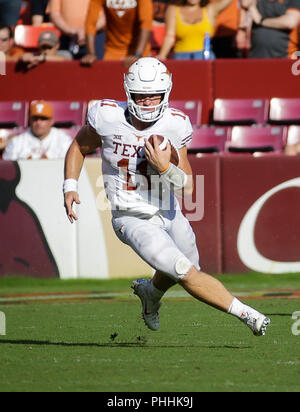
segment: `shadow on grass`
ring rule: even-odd
[[[5,340],[7,339],[1,340],[0,338],[0,345],[4,344],[21,345],[28,345],[47,346],[51,346],[74,347],[129,347],[141,347],[145,345],[145,343],[135,342],[121,342],[93,343],[83,343],[61,342],[44,341],[34,340]]]
[[[136,342],[118,342],[96,343],[81,343],[59,342],[46,341],[32,340],[14,340],[2,338],[4,340],[0,339],[0,345],[10,344],[11,345],[26,345],[49,346],[76,347],[88,347],[103,348],[101,347],[110,348],[132,348],[143,347],[155,349],[156,348],[186,348],[187,345],[151,345],[144,341],[140,341],[138,337]],[[252,346],[234,345],[214,345],[193,344],[187,346],[191,348],[197,348],[220,349],[250,349]]]

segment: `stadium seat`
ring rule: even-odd
[[[214,101],[213,116],[213,123],[220,125],[240,125],[263,124],[267,123],[268,117],[269,101],[266,99],[217,99]]]
[[[41,26],[21,25],[17,25],[15,29],[15,44],[20,47],[28,49],[34,49],[38,48],[38,40],[41,33],[45,31],[53,31],[59,38],[61,35],[60,31],[53,25],[46,24]]]
[[[272,98],[270,104],[269,123],[286,124],[300,124],[300,98]]]
[[[54,111],[55,127],[66,128],[70,128],[76,126],[83,126],[86,122],[86,116],[87,106],[86,102],[74,101],[50,101],[53,107]]]
[[[202,127],[198,128],[194,128],[194,132],[192,141],[188,147],[188,153],[220,153],[224,152],[225,148],[225,143],[227,139],[230,128],[224,127]]]
[[[172,100],[174,101],[170,101],[169,106],[170,108],[174,108],[175,109],[180,110],[189,116],[190,119],[193,126],[198,127],[201,125],[202,107],[202,102],[197,100]]]
[[[28,103],[24,102],[14,102],[0,102],[0,128],[6,128],[25,127],[27,126],[28,118]]]
[[[292,125],[288,127],[287,144],[291,145],[295,144],[300,143],[300,125]]]
[[[226,152],[244,152],[248,153],[261,152],[282,152],[283,149],[286,143],[287,133],[287,127],[283,126],[265,126],[261,127],[251,126],[235,126],[232,128],[230,140],[226,142],[225,146]]]

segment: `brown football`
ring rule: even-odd
[[[171,144],[171,158],[170,160],[173,165],[178,166],[179,162],[179,155],[178,151],[172,144],[168,139],[160,135],[156,135],[157,136],[159,144],[159,146],[161,150],[165,150],[168,142]],[[148,141],[154,148],[154,144],[153,137],[154,135],[151,135],[148,140]]]

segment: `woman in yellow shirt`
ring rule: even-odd
[[[174,49],[174,59],[204,59],[204,45],[206,37],[212,37],[214,33],[215,22],[217,17],[233,0],[219,0],[209,4],[209,0],[179,0],[172,3],[175,3],[168,6],[165,19],[166,25],[166,34],[161,48],[157,58],[162,60],[166,59],[173,47]]]

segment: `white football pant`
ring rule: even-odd
[[[199,260],[199,256],[197,248],[195,235],[189,222],[179,209],[176,210],[160,211],[150,219],[133,216],[127,216],[113,217],[112,222],[114,230],[118,238],[124,243],[128,245],[146,262],[153,268],[164,273],[177,282],[181,280],[189,271],[193,266],[200,271]]]

